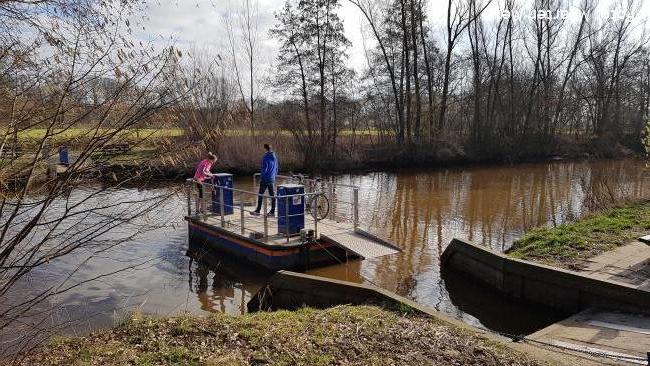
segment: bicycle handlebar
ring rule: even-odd
[[[323,179],[319,177],[311,178],[308,176],[301,174],[296,174],[290,173],[292,178],[297,179],[300,181],[301,181],[304,179],[310,180],[310,179],[317,182],[321,182],[322,180]]]

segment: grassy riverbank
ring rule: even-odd
[[[497,365],[536,365],[536,360],[485,338],[434,319],[411,315],[403,315],[371,306],[340,306],[325,310],[303,309],[296,311],[265,312],[235,317],[219,314],[208,317],[185,316],[170,318],[134,318],[111,330],[97,332],[87,337],[58,339],[22,361],[22,365],[116,365],[121,364],[154,365],[328,365],[333,364],[366,365],[420,364],[435,365],[464,364]]]
[[[577,221],[552,228],[537,228],[532,230],[515,242],[507,254],[512,257],[535,261],[554,266],[571,269],[579,269],[584,260],[626,244],[650,231],[650,202],[643,202],[621,207],[613,208],[584,218]]]
[[[237,173],[250,173],[258,170],[263,143],[270,143],[279,156],[283,171],[299,171],[307,173],[340,172],[413,168],[434,168],[482,163],[507,164],[565,159],[608,158],[636,156],[642,150],[638,145],[632,148],[615,141],[590,138],[576,139],[566,135],[538,145],[513,146],[506,144],[490,147],[487,152],[466,141],[448,138],[426,143],[407,145],[383,141],[378,130],[353,131],[342,130],[332,151],[323,151],[308,160],[297,141],[287,130],[263,130],[251,135],[247,130],[237,129],[226,130],[209,142],[190,136],[181,128],[141,128],[122,131],[106,144],[128,143],[131,149],[114,157],[103,153],[100,148],[92,157],[100,157],[106,172],[131,176],[136,172],[148,177],[171,179],[185,177],[192,174],[197,161],[209,150],[217,153],[220,159],[215,169]],[[56,130],[50,141],[55,160],[57,146],[68,145],[72,162],[87,145],[96,131],[79,127],[62,130]],[[20,169],[33,158],[38,145],[45,134],[45,130],[36,128],[22,131],[18,134],[18,144],[23,154],[15,164]],[[8,164],[10,154],[4,154],[0,163]],[[13,146],[10,140],[6,150]],[[105,134],[112,130],[100,130]],[[0,170],[0,175],[9,173]]]

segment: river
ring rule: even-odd
[[[392,241],[404,250],[399,254],[313,270],[308,273],[350,281],[372,283],[480,327],[511,332],[530,332],[562,315],[507,301],[467,281],[441,274],[438,258],[452,238],[459,237],[502,251],[529,229],[542,225],[557,225],[582,216],[601,202],[613,199],[636,199],[649,197],[648,175],[643,161],[619,160],[611,161],[557,162],[508,166],[477,166],[424,171],[381,172],[362,174],[345,174],[334,177],[336,182],[360,185],[360,225]],[[83,334],[91,330],[116,324],[133,311],[149,314],[168,315],[186,312],[205,315],[214,312],[240,314],[246,311],[246,303],[267,279],[267,275],[246,265],[222,258],[206,263],[198,262],[187,255],[188,244],[187,229],[183,216],[186,211],[184,196],[174,195],[147,218],[163,222],[162,227],[148,230],[129,242],[108,249],[86,262],[88,253],[82,252],[53,261],[33,271],[29,277],[20,283],[12,295],[17,299],[47,283],[52,283],[71,276],[67,282],[81,284],[51,298],[39,308],[55,310],[48,313],[48,327],[56,326],[54,333]],[[126,188],[110,192],[113,196],[122,199],[150,194],[162,194],[178,190],[179,184],[170,184],[146,189]],[[237,188],[252,189],[252,178],[244,177],[236,180]],[[11,332],[16,339],[33,328],[19,326]],[[339,215],[349,214],[342,210]]]

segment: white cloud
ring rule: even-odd
[[[190,1],[170,0],[161,0],[156,3],[149,4],[145,10],[146,16],[141,23],[135,34],[140,39],[150,41],[163,45],[173,43],[178,47],[188,49],[196,45],[202,48],[206,47],[222,54],[228,54],[228,38],[223,18],[233,13],[238,5],[238,0],[194,0]],[[347,1],[342,1],[339,13],[344,23],[346,35],[353,45],[350,50],[350,61],[352,66],[359,71],[365,64],[365,59],[362,52],[361,15],[357,8]],[[275,23],[274,13],[281,10],[286,0],[265,0],[259,2],[259,31],[261,48],[260,53],[266,56],[266,62],[269,66],[275,58],[278,46],[277,41],[269,38],[269,31]]]
[[[208,49],[227,57],[229,53],[228,44],[228,37],[224,23],[224,17],[233,13],[240,6],[242,0],[160,0],[155,3],[150,3],[144,11],[144,16],[135,32],[136,37],[162,45],[174,44],[181,49],[188,50],[195,46],[204,49]],[[344,23],[346,37],[353,43],[349,53],[351,66],[359,72],[366,66],[362,28],[367,26],[360,11],[347,0],[340,0],[341,6],[339,14]],[[278,43],[269,37],[269,30],[275,24],[274,13],[282,9],[286,0],[257,0],[259,8],[259,21],[260,53],[263,57],[262,63],[270,69],[277,53]],[[426,6],[430,24],[439,39],[446,20],[447,0],[429,0]],[[486,12],[486,18],[496,19],[499,15],[499,9],[503,8],[504,0],[495,0]],[[640,10],[635,16],[638,21],[650,17],[650,1],[644,1]],[[617,0],[601,0],[598,10],[601,15]],[[523,9],[531,9],[532,0],[522,0],[517,3]],[[569,0],[567,4],[575,9],[583,0]],[[371,36],[365,31],[368,47],[374,44]]]

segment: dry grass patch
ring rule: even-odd
[[[405,316],[376,307],[366,306],[341,306],[325,310],[303,309],[296,311],[284,311],[251,314],[237,317],[219,314],[209,317],[184,316],[171,318],[135,318],[114,329],[97,332],[87,337],[59,339],[23,360],[23,365],[287,365],[394,365],[398,364],[423,365],[536,365],[534,360],[475,334],[420,316]]]

